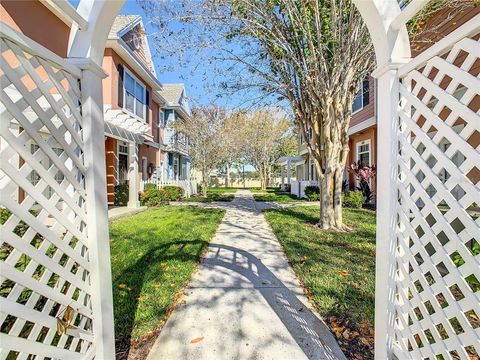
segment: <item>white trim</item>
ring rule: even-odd
[[[115,179],[116,185],[119,185],[119,155],[127,155],[127,178],[123,180],[128,181],[128,174],[129,150],[129,142],[128,142],[124,140],[120,140],[116,139],[117,140],[116,167],[117,176]],[[127,148],[127,152],[121,152],[120,150],[120,146],[126,146]]]
[[[55,15],[68,26],[71,27],[72,23],[76,23],[80,30],[87,30],[88,26],[88,21],[76,11],[76,10],[68,1],[64,0],[40,0],[41,3],[46,7]]]
[[[390,28],[395,31],[399,30],[403,26],[421,10],[430,0],[413,0],[404,8],[402,10],[392,21],[390,25]]]
[[[48,61],[54,62],[56,66],[68,72],[72,75],[79,79],[82,77],[82,72],[78,67],[71,64],[63,58],[59,56],[50,50],[41,45],[35,41],[21,33],[15,30],[8,25],[2,21],[0,28],[0,37],[8,39],[14,42],[23,49],[29,53],[40,57]]]
[[[148,124],[147,119],[148,104],[147,103],[147,91],[146,86],[143,81],[139,80],[131,71],[124,67],[123,91],[123,105],[122,109],[130,115],[135,118],[139,120]],[[143,118],[139,117],[136,113],[136,100],[134,103],[134,110],[133,112],[126,108],[126,76],[127,74],[134,79],[134,81],[143,87],[144,93],[144,98],[145,104]],[[134,98],[137,100],[136,96],[137,95],[133,94]],[[134,89],[134,94],[136,90],[136,83]]]
[[[122,39],[109,39],[106,43],[106,48],[110,48],[116,52],[125,62],[128,65],[137,73],[141,76],[145,83],[152,87],[152,91],[153,91],[162,89],[162,85],[152,72],[146,66],[143,62],[140,61],[128,46]]]
[[[368,139],[364,140],[356,142],[356,149],[355,158],[358,165],[359,159],[359,150],[360,146],[367,145],[368,143],[369,147],[368,153],[369,155],[369,162],[368,166],[370,166],[372,165],[371,160],[372,151],[371,144],[371,139]],[[365,153],[367,152],[362,152],[362,154]]]
[[[372,126],[377,124],[377,121],[376,116],[374,116],[355,125],[350,127],[348,130],[347,135],[350,136],[361,131],[366,129]]]

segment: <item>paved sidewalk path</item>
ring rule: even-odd
[[[175,310],[166,323],[148,356],[148,360],[181,359],[189,360],[226,359],[283,359],[287,360],[314,359],[345,359],[335,340],[324,323],[313,313],[299,283],[285,257],[281,247],[261,212],[257,208],[251,193],[247,190],[238,190],[234,201],[225,205],[227,212],[209,248],[206,257],[185,292],[185,303]]]

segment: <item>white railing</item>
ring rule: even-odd
[[[308,186],[319,186],[318,181],[312,180],[306,180],[296,181],[292,180],[291,183],[291,188],[290,193],[300,198],[304,198],[306,197],[305,192],[305,188]]]
[[[184,196],[188,198],[198,193],[197,184],[196,180],[176,180],[162,181],[155,179],[150,179],[152,180],[141,181],[141,185],[140,190],[143,191],[146,184],[155,184],[158,189],[165,186],[176,186],[181,187],[184,191]]]
[[[476,17],[424,53],[399,69],[400,106],[398,112],[398,179],[393,182],[395,198],[394,215],[394,237],[388,247],[395,250],[396,271],[390,273],[392,284],[384,295],[393,306],[394,352],[398,358],[422,359],[426,358],[459,359],[479,358],[480,350],[479,318],[480,314],[480,220],[478,207],[480,202],[480,162],[479,139],[480,121],[478,100],[480,96],[480,81],[478,77],[479,43],[480,24]],[[381,104],[383,93],[379,92]],[[379,314],[386,318],[388,314]]]
[[[1,284],[0,311],[2,330],[0,337],[2,359],[19,358],[91,359],[95,356],[103,331],[106,335],[101,341],[113,351],[113,320],[108,240],[108,224],[106,204],[105,170],[96,166],[99,148],[94,147],[103,144],[103,119],[92,112],[91,99],[85,82],[93,77],[67,62],[37,43],[2,24],[0,28],[1,62],[0,116],[2,125],[0,129],[0,209],[3,213],[1,227]],[[102,80],[97,77],[99,87]]]

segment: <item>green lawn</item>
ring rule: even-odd
[[[280,192],[280,189],[277,187],[267,187],[266,190],[262,190],[261,188],[249,188],[249,190],[253,193],[276,193]]]
[[[337,324],[342,324],[349,328],[358,330],[355,348],[365,347],[357,341],[367,332],[369,342],[373,342],[372,326],[374,321],[375,254],[375,213],[369,210],[357,209],[344,209],[344,221],[352,230],[345,233],[341,233],[329,231],[321,231],[313,225],[318,222],[319,212],[319,206],[299,206],[286,209],[271,209],[265,211],[265,216],[278,238],[295,272],[305,286],[315,306],[319,312],[327,321],[334,332]],[[347,353],[354,354],[356,350],[350,351],[350,345],[354,345],[355,341],[350,344],[345,345]],[[364,349],[364,354],[371,353],[373,349],[373,345]]]
[[[231,187],[209,187],[207,190],[207,194],[208,192],[213,193],[235,193],[237,190],[237,188]]]
[[[226,202],[231,201],[234,199],[235,195],[230,193],[225,193],[225,194],[217,192],[210,192],[210,189],[207,193],[207,197],[200,196],[196,196],[182,199],[183,202],[206,202],[219,201]]]
[[[301,199],[291,194],[286,192],[282,192],[278,187],[269,187],[263,191],[261,188],[252,188],[248,189],[253,193],[254,201],[267,202],[276,202],[285,203],[292,202],[305,201],[305,199]]]
[[[151,208],[141,213],[110,223],[111,253],[115,322],[115,333],[118,343],[136,342],[157,329],[176,299],[176,294],[185,287],[205,250],[207,245],[213,236],[224,214],[224,210],[193,207],[180,207],[166,207]]]

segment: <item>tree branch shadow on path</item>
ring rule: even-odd
[[[257,257],[246,251],[231,246],[212,243],[209,246],[210,252],[216,248],[215,256],[208,254],[202,265],[209,267],[222,267],[236,272],[248,280],[261,294],[271,308],[282,322],[295,341],[309,359],[318,359],[318,353],[322,354],[324,359],[346,359],[333,336],[325,323],[300,300],[292,289],[284,285]],[[226,256],[224,252],[232,253]],[[301,292],[301,289],[294,289]]]

